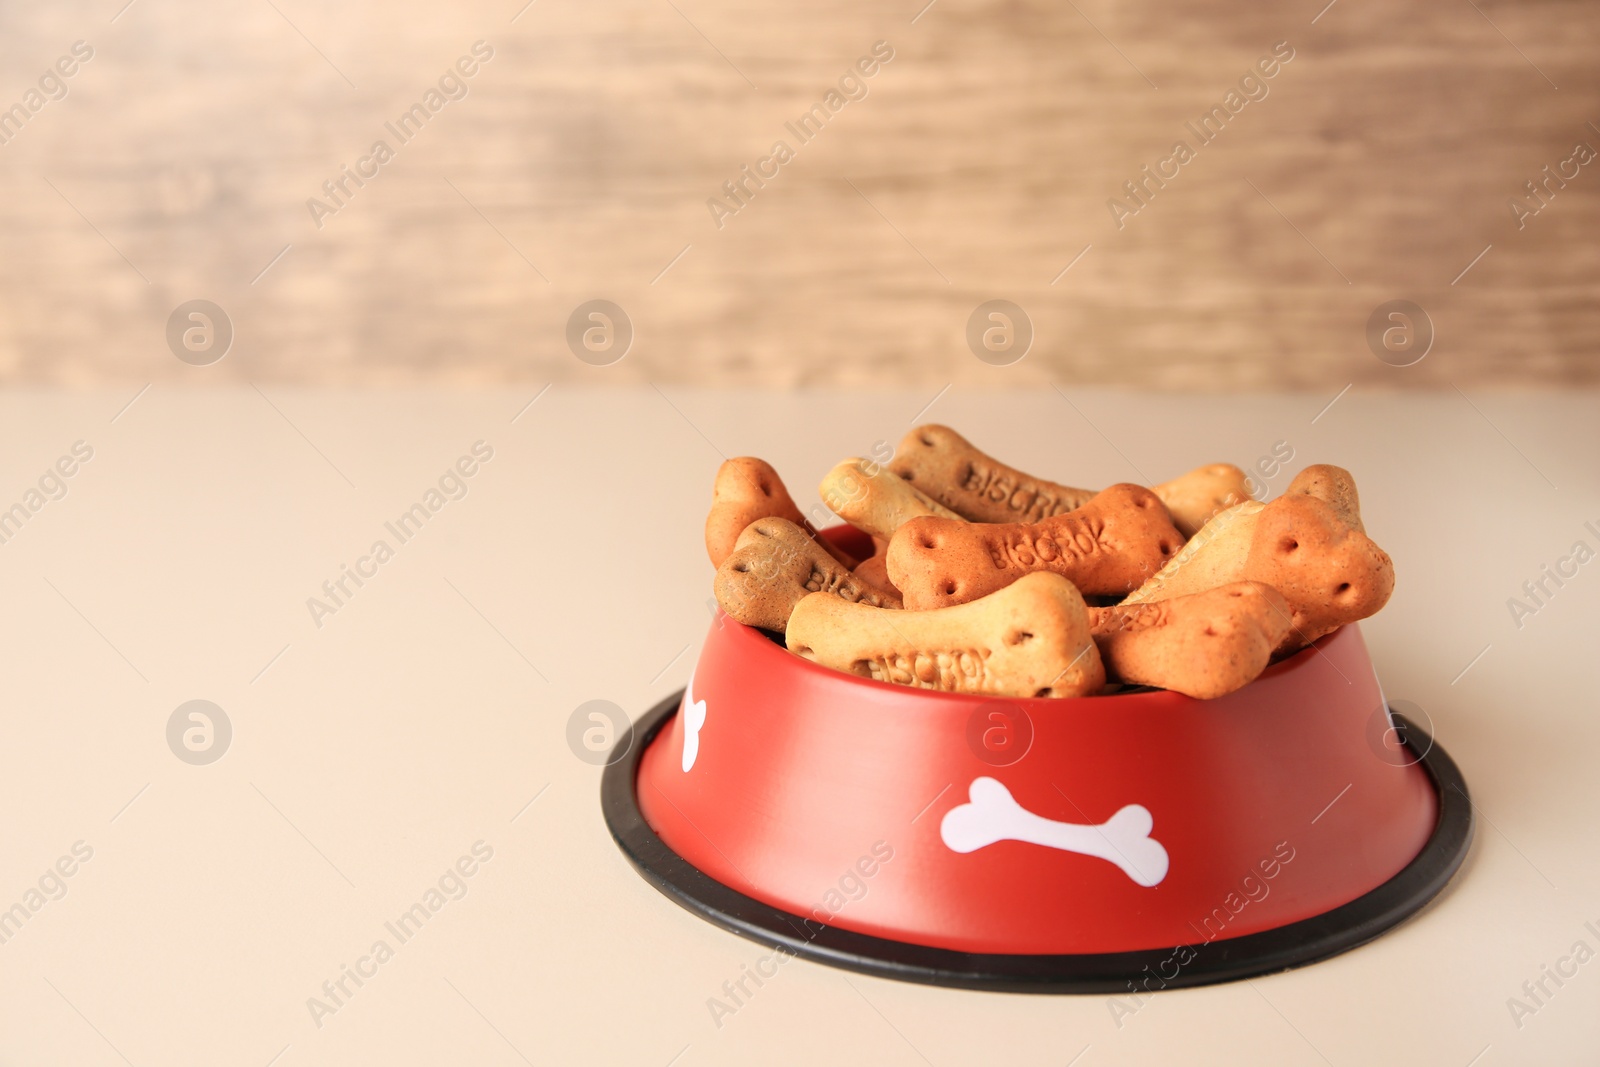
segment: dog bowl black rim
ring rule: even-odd
[[[635,785],[642,754],[680,705],[683,689],[648,711],[616,744],[627,748],[604,768],[601,786],[602,812],[615,842],[644,879],[679,905],[727,931],[794,956],[874,976],[954,988],[1027,993],[1129,994],[1226,982],[1273,973],[1316,962],[1366,944],[1418,912],[1443,889],[1463,863],[1473,838],[1474,816],[1466,784],[1453,759],[1423,731],[1390,708],[1402,738],[1429,775],[1440,799],[1437,823],[1421,852],[1392,878],[1354,900],[1318,915],[1266,931],[1187,946],[1092,954],[1003,954],[969,953],[877,937],[819,923],[758,901],[708,876],[672,850],[647,824],[638,805]],[[1176,958],[1184,947],[1193,953],[1186,961]]]

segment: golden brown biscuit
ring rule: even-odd
[[[852,572],[859,579],[882,591],[899,596],[899,592],[888,577],[886,566],[886,556],[881,552],[860,563]]]
[[[744,624],[783,631],[795,604],[814,591],[883,608],[900,608],[900,598],[868,585],[828,554],[799,526],[783,518],[765,517],[751,523],[717,571],[713,589],[719,605],[731,617]]]
[[[1200,699],[1211,699],[1236,690],[1254,680],[1268,664],[1272,653],[1289,633],[1291,615],[1287,602],[1277,590],[1259,582],[1235,582],[1197,593],[1156,602],[1088,609],[1092,632],[1109,676],[1122,682],[1155,686]]]
[[[1360,513],[1359,497],[1353,477],[1348,470],[1334,465],[1316,464],[1305,468],[1292,479],[1285,493],[1313,496],[1328,503],[1343,520],[1359,532],[1365,532]]]
[[[1124,604],[1151,602],[1202,591],[1239,579],[1257,518],[1266,505],[1258,501],[1250,500],[1220,512],[1207,523],[1153,576],[1125,598]]]
[[[820,536],[803,516],[775,470],[766,462],[754,457],[738,457],[726,461],[719,467],[713,487],[713,503],[706,521],[705,536],[708,554],[714,566],[720,567],[748,526],[757,519],[770,516],[784,519],[796,525],[817,541],[827,553],[850,568],[857,562]]]
[[[902,441],[889,469],[906,479],[926,495],[972,521],[995,523],[1034,522],[1079,508],[1097,494],[1095,490],[1069,487],[1032,476],[991,458],[948,427],[931,424],[913,429]],[[1250,499],[1245,473],[1234,464],[1218,463],[1199,467],[1178,478],[1152,487],[1185,538],[1192,536],[1218,510]]]
[[[1104,670],[1089,630],[1087,609],[1073,584],[1055,574],[1029,574],[986,598],[962,605],[921,612],[883,610],[820,595],[809,595],[796,606],[789,620],[787,643],[790,651],[813,662],[865,677],[926,689],[1001,697],[1080,696],[1096,691],[1104,684]]]
[[[1328,502],[1305,493],[1286,494],[1265,505],[1251,501],[1218,514],[1156,575],[1124,600],[1125,605],[1167,600],[1237,581],[1261,581],[1280,591],[1290,607],[1291,629],[1275,651],[1280,654],[1298,649],[1343,625],[1372,615],[1386,603],[1394,588],[1393,560],[1367,536],[1344,520]]]
[[[1176,526],[1185,538],[1190,538],[1219,511],[1250,499],[1245,472],[1233,464],[1215,463],[1199,467],[1178,478],[1151,488],[1167,508]]]
[[[929,497],[968,520],[991,523],[1034,522],[1079,508],[1096,494],[1091,490],[1076,489],[1033,477],[987,456],[952,429],[931,423],[911,430],[902,440],[888,468]]]
[[[1184,541],[1153,492],[1132,484],[1119,484],[1103,491],[1077,510],[1035,523],[986,524],[928,517],[911,520],[897,531],[886,554],[888,574],[910,609],[919,610],[968,602],[983,597],[1033,571],[1048,571],[1067,577],[1082,593],[1122,595],[1135,588],[1163,567]]]
[[[854,456],[836,465],[820,483],[819,492],[823,504],[850,524],[884,542],[888,541],[899,526],[913,518],[929,515],[958,519],[956,514],[923,493],[909,482],[881,466]]]

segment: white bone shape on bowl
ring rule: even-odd
[[[697,702],[693,698],[693,677],[692,673],[686,689],[683,707],[683,736],[682,769],[685,774],[691,770],[698,756],[700,737],[700,732],[706,720],[707,707],[704,698]]]
[[[969,788],[970,802],[951,809],[941,821],[941,837],[949,849],[964,854],[1001,841],[1012,840],[1097,857],[1115,864],[1135,883],[1146,888],[1159,884],[1168,873],[1169,859],[1166,849],[1149,835],[1154,823],[1150,811],[1138,803],[1124,806],[1103,824],[1087,825],[1055,821],[1023,809],[1003,783],[987,776],[974,779]]]

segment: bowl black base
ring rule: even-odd
[[[635,782],[642,753],[681,703],[681,690],[649,711],[618,743],[628,748],[604,769],[601,802],[607,825],[623,853],[646,880],[680,905],[728,931],[792,955],[880,977],[977,990],[1040,993],[1129,994],[1237,980],[1309,964],[1362,945],[1414,915],[1444,888],[1463,862],[1473,836],[1473,811],[1462,774],[1447,754],[1416,726],[1395,714],[1402,737],[1428,773],[1439,794],[1439,819],[1426,845],[1409,864],[1388,881],[1351,902],[1317,916],[1258,933],[1193,945],[1113,953],[1032,955],[967,953],[880,938],[819,924],[755,900],[703,874],[668,847],[646,823],[637,804]]]

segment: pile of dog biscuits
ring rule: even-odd
[[[818,486],[823,504],[873,540],[873,556],[859,561],[816,533],[769,464],[749,456],[726,461],[718,471],[705,533],[719,607],[736,622],[780,633],[791,653],[847,673],[919,688],[1002,697],[1075,697],[1151,685],[1207,700],[1244,687],[1271,663],[1384,606],[1394,587],[1393,561],[1366,534],[1350,472],[1328,464],[1307,467],[1269,504],[1251,499],[1242,469],[1214,463],[1152,488],[1123,483],[1098,491],[1067,487],[1026,474],[989,457],[948,427],[929,424],[910,431],[886,467],[853,457],[838,464]]]

